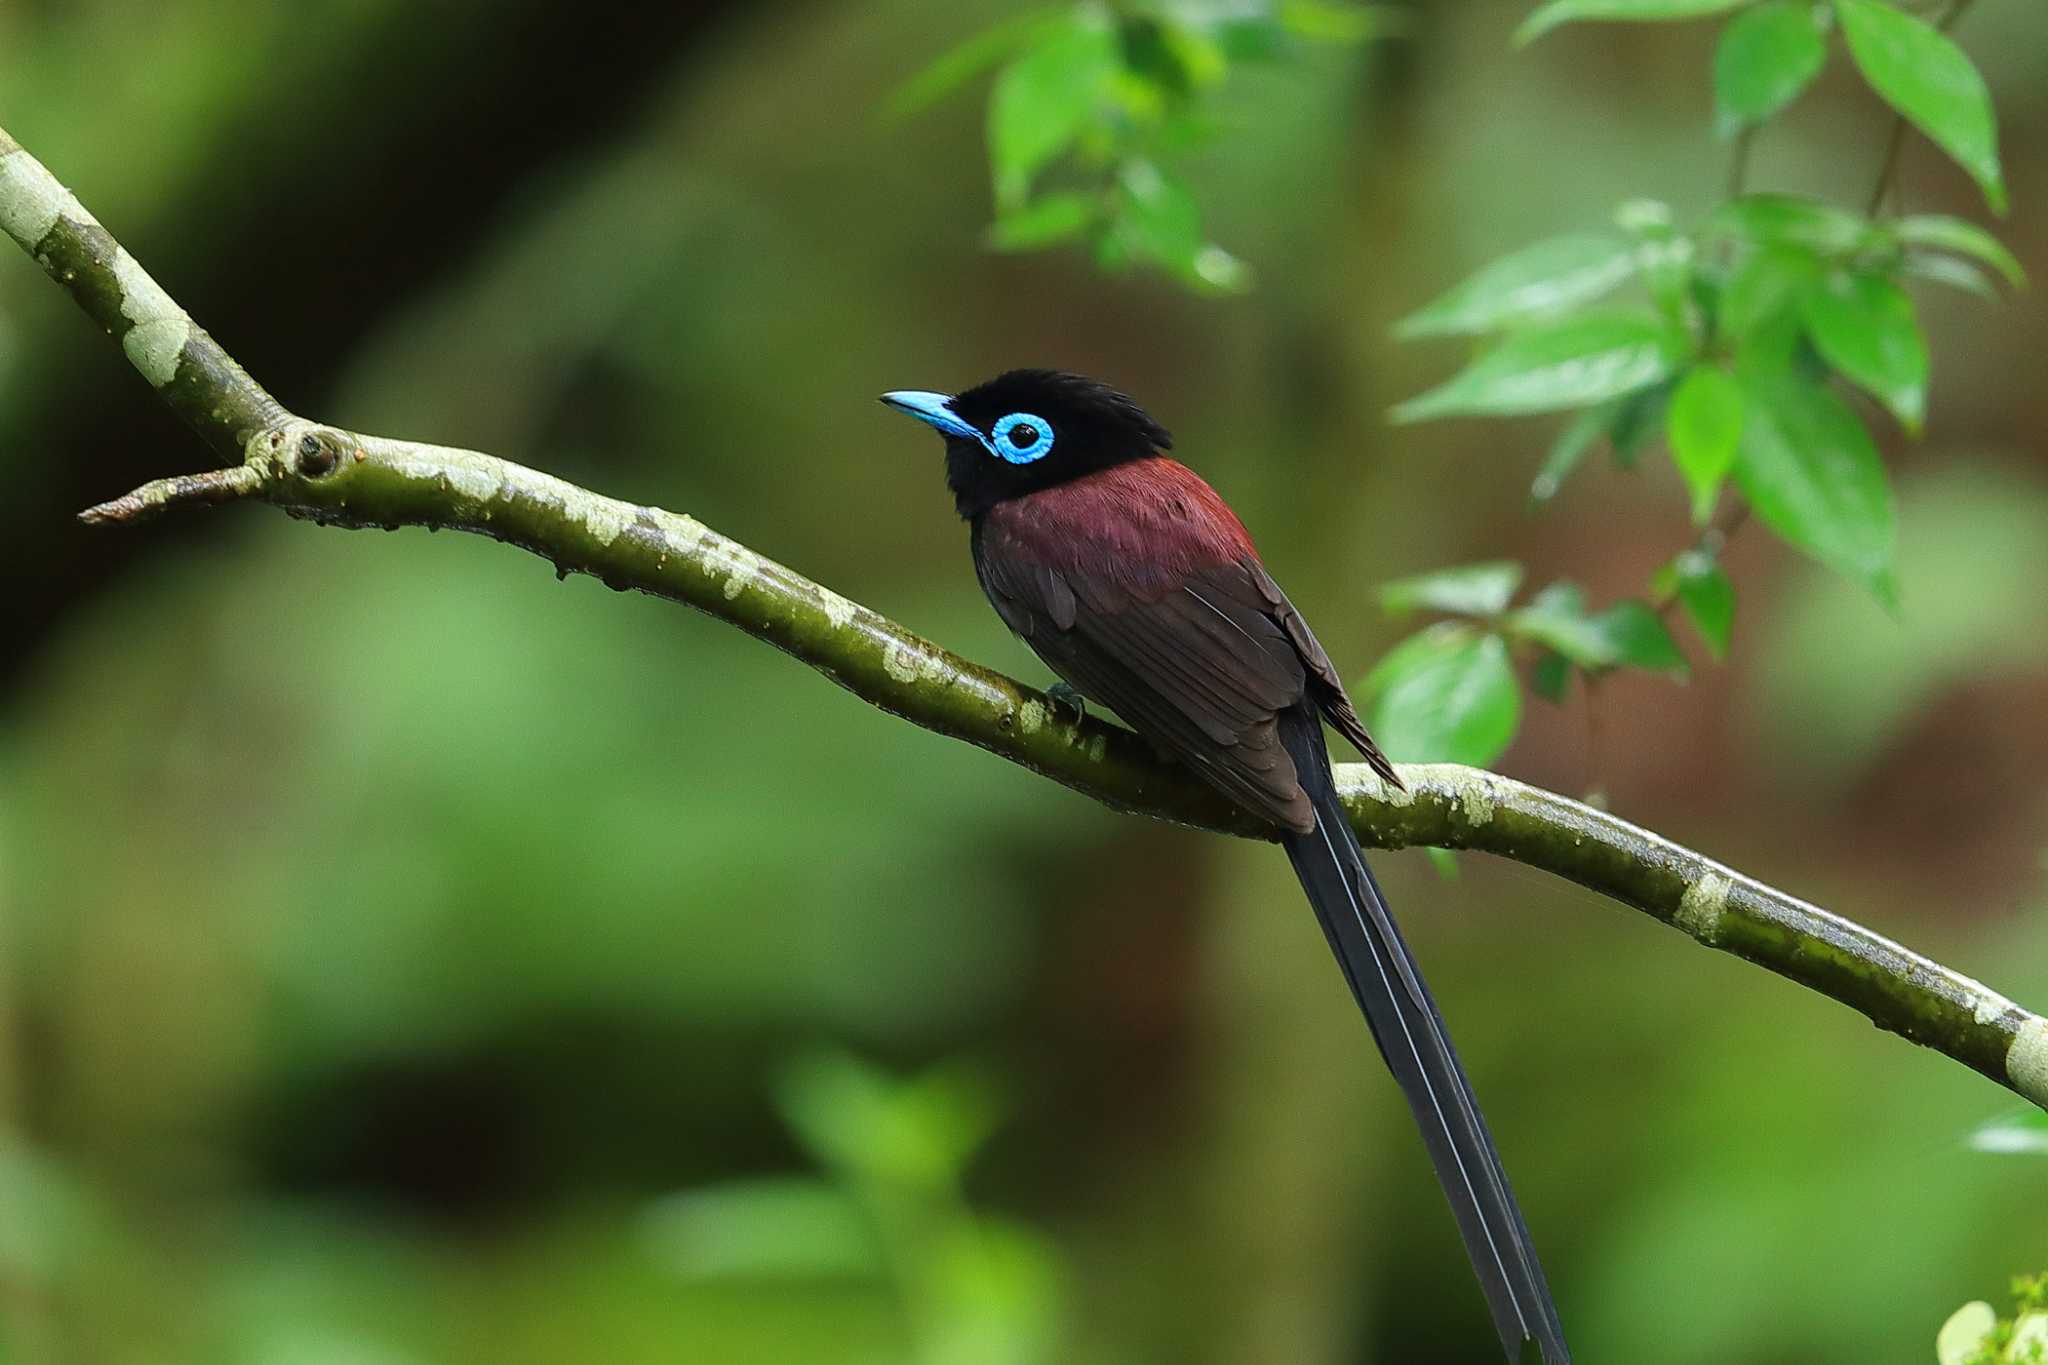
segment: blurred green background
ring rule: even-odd
[[[199,448],[28,261],[0,264],[0,541],[8,562],[0,694],[0,1357],[10,1361],[414,1365],[448,1361],[1445,1362],[1490,1358],[1491,1332],[1420,1146],[1277,852],[1131,819],[881,714],[734,631],[474,538],[329,533],[246,507],[114,534],[76,527],[76,508],[203,462]],[[1648,193],[1694,213],[1722,191],[1701,26],[1573,29],[1517,54],[1506,0],[1413,5],[1401,36],[1235,73],[1220,105],[1227,134],[1188,167],[1210,231],[1258,272],[1249,294],[1200,299],[1153,275],[1102,276],[1080,252],[993,256],[979,91],[900,122],[875,115],[888,89],[1012,8],[931,0],[648,6],[371,0],[10,0],[0,7],[0,117],[282,401],[344,426],[489,449],[620,496],[684,511],[977,659],[1043,678],[979,598],[930,439],[873,403],[884,388],[956,388],[1018,363],[1098,372],[1136,393],[1239,510],[1350,677],[1405,631],[1372,606],[1379,581],[1497,555],[1627,594],[1690,535],[1675,474],[1592,469],[1540,515],[1524,499],[1552,424],[1459,422],[1390,430],[1383,413],[1452,369],[1457,349],[1392,343],[1390,325],[1488,258]],[[1411,852],[1378,860],[1474,1075],[1585,1362],[1921,1361],[1950,1309],[2048,1261],[2048,1160],[1975,1153],[1964,1139],[2013,1097],[1822,999],[1529,869],[1467,857],[1451,882]],[[1685,685],[1629,674],[1604,687],[1594,756],[1583,701],[1535,709],[1503,770],[1571,792],[1600,781],[1621,813],[1878,928],[2038,1007],[2048,1003],[2047,768],[2048,309],[2030,294],[2005,305],[1923,294],[1936,365],[1928,440],[1887,446],[1901,493],[1901,617],[1752,531],[1727,554],[1743,600],[1732,660]],[[2037,280],[2048,279],[2048,43],[2037,7],[1984,0],[1959,31],[1997,96],[2014,207],[2002,231]],[[1841,64],[1757,149],[1752,184],[1863,201],[1886,120]],[[1917,141],[1903,183],[1916,207],[1978,216],[1973,186]]]

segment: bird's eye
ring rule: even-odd
[[[1001,418],[991,429],[990,450],[1008,463],[1025,464],[1043,458],[1052,448],[1054,436],[1051,426],[1038,416],[1028,413],[1014,413]]]

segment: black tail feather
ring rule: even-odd
[[[1509,1362],[1522,1361],[1526,1343],[1534,1342],[1544,1365],[1569,1365],[1562,1329],[1531,1239],[1448,1032],[1374,880],[1338,799],[1319,718],[1290,711],[1282,715],[1283,740],[1317,811],[1317,830],[1284,838],[1289,857],[1390,1069],[1406,1096],[1456,1218]]]

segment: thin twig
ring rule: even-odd
[[[1740,198],[1745,192],[1757,125],[1746,122],[1737,134],[1732,151],[1728,179],[1728,198]]]
[[[88,525],[130,524],[145,521],[175,507],[223,503],[251,495],[261,489],[263,475],[255,466],[245,464],[158,480],[120,497],[79,512],[78,519]]]
[[[1892,120],[1888,134],[1885,152],[1878,176],[1866,207],[1866,216],[1874,218],[1879,214],[1889,193],[1893,187],[1906,136],[1907,123],[1903,115],[1897,115]]]
[[[1586,739],[1585,786],[1584,800],[1592,807],[1603,810],[1607,808],[1605,757],[1600,714],[1601,685],[1605,676],[1603,671],[1584,670],[1582,676]]]
[[[1688,554],[1701,555],[1711,560],[1718,560],[1727,543],[1746,523],[1753,509],[1745,498],[1736,497],[1729,500],[1683,555]],[[1681,593],[1675,587],[1653,598],[1652,607],[1668,624],[1671,615],[1681,601]]]
[[[230,450],[238,468],[160,482],[96,510],[96,524],[122,524],[153,510],[232,498],[262,500],[293,515],[344,527],[416,525],[472,531],[545,557],[558,569],[683,602],[784,650],[871,704],[922,727],[981,747],[1113,807],[1240,836],[1271,838],[1275,832],[1157,754],[1137,736],[1093,718],[1070,723],[1044,694],[956,655],[684,515],[617,501],[488,454],[346,432],[288,414],[198,328],[44,168],[0,130],[0,228],[40,262],[99,262],[94,269],[45,268],[120,342],[137,368],[209,443]],[[1867,929],[1765,885],[1606,813],[1492,773],[1455,766],[1407,767],[1405,791],[1386,787],[1362,765],[1343,765],[1337,776],[1361,838],[1378,847],[1435,846],[1490,852],[1553,872],[1859,1010],[1882,1027],[1930,1047],[2048,1107],[2048,1019]]]

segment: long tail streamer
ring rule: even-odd
[[[1338,798],[1319,719],[1298,713],[1282,714],[1283,738],[1317,812],[1317,830],[1285,838],[1288,855],[1378,1044],[1411,1109],[1451,1206],[1509,1361],[1540,1360],[1545,1365],[1568,1365],[1570,1358],[1559,1319],[1526,1225],[1445,1024],[1382,897]]]

